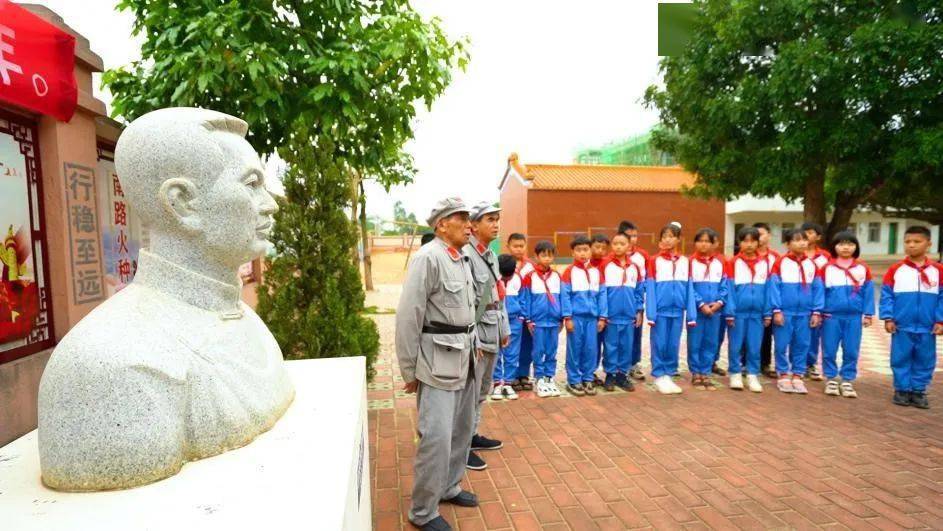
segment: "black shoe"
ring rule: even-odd
[[[488,467],[484,460],[481,459],[474,451],[470,451],[467,459],[466,468],[478,471],[483,470]]]
[[[711,372],[719,376],[726,376],[728,372],[724,369],[720,367],[715,363],[712,367]]]
[[[451,498],[443,499],[442,502],[448,503],[464,507],[477,507],[479,504],[477,496],[470,492],[462,490],[459,494]]]
[[[476,434],[473,437],[471,444],[471,450],[496,450],[503,447],[503,443],[498,440],[492,439]]]
[[[911,393],[908,391],[895,391],[892,401],[895,405],[904,406],[910,406],[912,402],[911,401]]]
[[[412,525],[417,528],[424,531],[450,531],[453,529],[448,523],[442,516],[437,516],[437,517],[423,525],[419,526],[420,525],[412,524]]]
[[[929,409],[930,405],[927,397],[925,392],[921,391],[915,391],[911,393],[910,400],[910,404],[917,408],[924,409]]]
[[[607,374],[603,386],[606,391],[610,392],[614,391],[616,385],[617,375]]]
[[[635,391],[635,385],[625,374],[617,375],[617,385],[621,388],[626,391],[631,392]]]

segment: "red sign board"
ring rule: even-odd
[[[62,121],[70,121],[77,104],[77,86],[74,74],[74,60],[75,38],[47,21],[8,0],[0,0],[0,99],[56,118]]]

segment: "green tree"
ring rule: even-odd
[[[393,234],[407,234],[420,233],[432,230],[428,227],[420,224],[415,214],[411,212],[407,213],[405,207],[401,201],[396,201],[393,208],[394,212],[394,221],[403,223],[394,227]]]
[[[175,2],[121,0],[117,7],[135,14],[134,33],[144,36],[140,60],[123,69],[107,71],[102,79],[112,92],[114,114],[131,120],[153,109],[171,106],[203,106],[240,117],[250,123],[248,140],[263,155],[279,153],[290,165],[285,184],[330,176],[330,184],[296,186],[282,203],[272,238],[279,254],[270,262],[267,281],[260,288],[259,313],[274,332],[287,356],[294,358],[365,354],[372,359],[376,343],[368,339],[346,340],[342,337],[360,331],[375,338],[376,331],[357,320],[364,304],[360,280],[346,272],[357,241],[346,236],[355,226],[342,226],[336,215],[350,209],[353,219],[363,219],[363,178],[375,179],[387,188],[413,180],[413,162],[401,147],[413,135],[411,123],[419,101],[429,106],[450,82],[452,68],[466,65],[465,42],[448,40],[436,19],[425,20],[409,6],[408,0],[378,0],[367,2],[308,0],[179,0]],[[343,196],[335,194],[335,171],[345,183]],[[299,266],[315,262],[324,274],[312,274]],[[322,330],[310,331],[313,313],[325,325]],[[373,352],[353,350],[358,345]],[[348,320],[351,328],[337,325]]]
[[[937,0],[872,1],[797,0],[776,2],[761,0],[706,0],[697,2],[691,38],[681,55],[664,58],[660,64],[665,86],[649,86],[643,101],[659,111],[662,128],[652,133],[655,146],[674,155],[684,167],[698,175],[692,194],[728,199],[748,192],[761,197],[779,195],[788,201],[803,200],[806,218],[828,225],[828,235],[847,225],[854,208],[871,202],[887,184],[905,188],[926,179],[941,183],[943,143],[943,14]]]

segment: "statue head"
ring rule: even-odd
[[[151,232],[152,252],[161,253],[158,241],[190,246],[202,258],[233,269],[265,252],[276,204],[264,185],[264,172],[258,156],[246,140],[247,124],[242,120],[216,111],[194,108],[165,108],[148,113],[133,121],[120,136],[115,152],[115,164],[128,202]]]

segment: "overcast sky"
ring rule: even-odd
[[[421,110],[415,124],[415,138],[406,148],[415,158],[418,174],[413,185],[395,188],[388,194],[379,187],[368,187],[368,213],[391,220],[393,201],[400,200],[422,220],[437,198],[457,194],[472,202],[498,199],[497,183],[504,171],[508,154],[518,152],[525,163],[568,163],[577,148],[596,145],[647,131],[658,117],[639,103],[646,87],[657,81],[657,0],[583,0],[577,3],[540,0],[413,0],[413,4],[423,15],[440,17],[447,32],[454,38],[469,36],[471,59],[466,72],[456,72],[452,84],[429,111]],[[54,10],[71,26],[90,40],[92,49],[103,58],[106,68],[122,66],[139,57],[140,40],[131,38],[132,16],[114,11],[115,0],[33,0]],[[98,92],[97,96],[109,104],[109,94]]]

